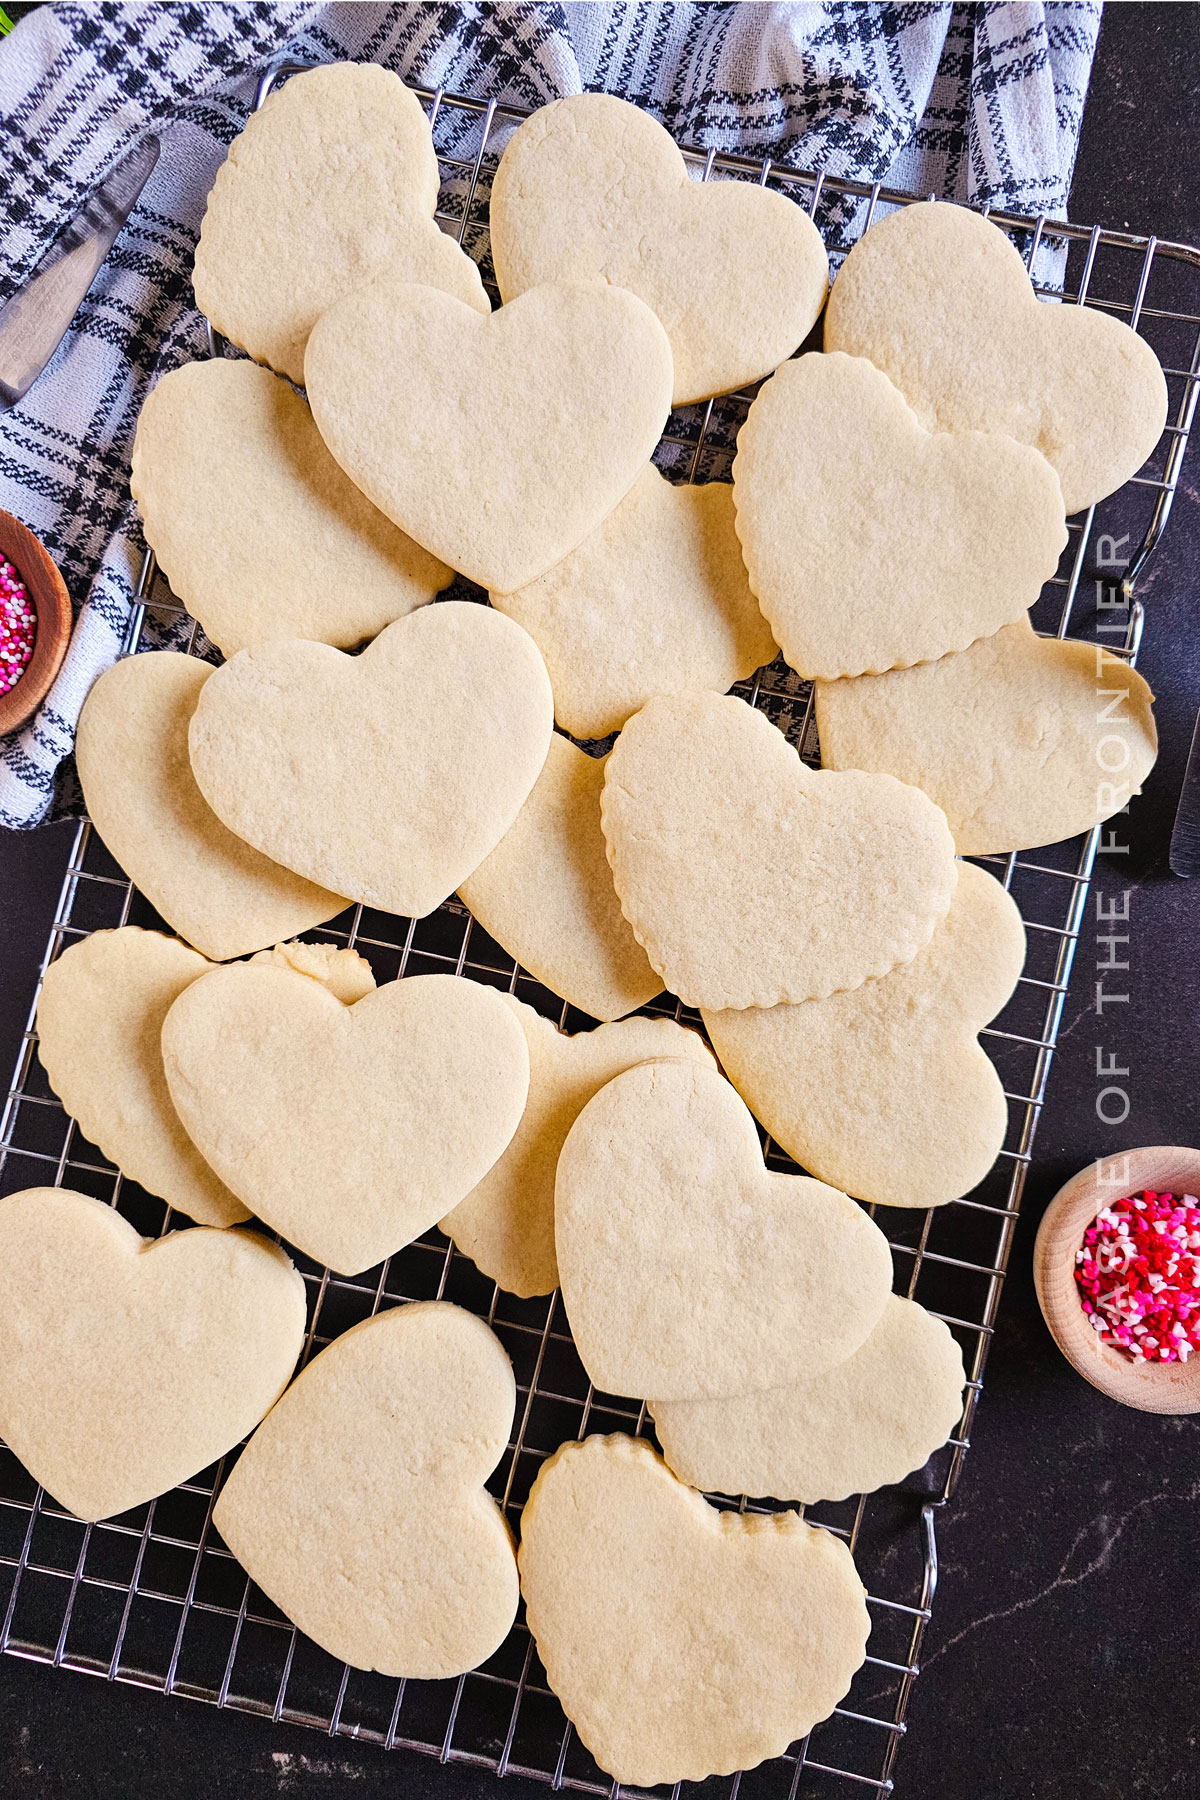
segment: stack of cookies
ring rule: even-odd
[[[225,663],[157,651],[120,662],[96,683],[78,728],[77,767],[97,831],[176,937],[126,926],[67,948],[44,977],[39,1050],[54,1092],[120,1170],[200,1225],[152,1243],[86,1196],[38,1189],[0,1201],[0,1433],[56,1498],[86,1519],[136,1506],[250,1440],[221,1489],[213,1520],[237,1558],[288,1616],[339,1659],[400,1677],[456,1676],[495,1652],[523,1600],[549,1683],[603,1770],[637,1786],[729,1773],[782,1752],[836,1706],[865,1655],[870,1620],[849,1549],[796,1514],[718,1511],[703,1491],[807,1502],[867,1491],[918,1469],[956,1426],[965,1370],[948,1327],[893,1290],[889,1243],[862,1205],[937,1207],[981,1181],[1004,1143],[1005,1095],[976,1034],[1009,1000],[1025,959],[1022,920],[1000,881],[960,856],[1006,853],[1083,831],[1127,805],[1156,754],[1149,689],[1122,661],[1035,634],[1027,614],[1067,545],[1066,519],[1130,477],[1155,445],[1166,413],[1163,375],[1145,342],[1104,312],[1038,304],[1017,251],[994,225],[953,205],[911,205],[867,230],[830,290],[821,236],[788,198],[745,182],[693,183],[668,134],[632,105],[596,94],[547,105],[510,137],[491,192],[496,311],[472,260],[437,227],[438,163],[418,99],[380,67],[338,64],[295,76],[254,115],[216,179],[196,256],[196,297],[215,328],[248,355],[177,368],[146,399],[131,483],[157,560]],[[305,1343],[304,1286],[285,1247],[345,1277],[372,1269],[437,1224],[497,1285],[523,1297],[560,1292],[578,1352],[595,1389],[645,1402],[662,1450],[621,1435],[565,1444],[543,1466],[522,1515],[520,1555],[486,1483],[509,1444],[517,1389],[506,1352],[484,1322],[442,1301],[406,1305],[353,1328],[292,1375]],[[598,1024],[569,1037],[515,997],[449,973],[382,984],[356,951],[302,938],[352,905],[419,920],[456,895],[522,968]],[[739,437],[732,485],[673,486],[652,463],[671,409],[762,382]],[[820,771],[730,689],[777,655],[816,686]],[[697,1023],[632,1015],[666,989]],[[810,1174],[768,1172],[760,1125]],[[825,309],[824,349],[797,355]]]

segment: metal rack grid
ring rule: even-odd
[[[449,1683],[396,1682],[340,1666],[292,1627],[244,1575],[211,1528],[212,1505],[230,1458],[123,1518],[86,1526],[63,1512],[0,1446],[0,1651],[149,1688],[596,1795],[616,1792],[577,1741],[549,1689],[522,1619],[485,1667]],[[898,1288],[946,1319],[962,1345],[970,1378],[962,1422],[949,1446],[903,1485],[806,1513],[850,1543],[870,1592],[871,1654],[841,1707],[784,1757],[709,1789],[773,1800],[864,1790],[887,1794],[937,1579],[935,1508],[950,1497],[962,1468],[1101,832],[1076,843],[988,861],[1022,906],[1030,956],[1013,1001],[983,1035],[1009,1093],[1009,1136],[993,1173],[970,1196],[932,1212],[873,1211],[893,1246]],[[1146,333],[1168,371],[1172,419],[1152,463],[1119,494],[1071,523],[1069,546],[1033,617],[1049,635],[1085,637],[1134,662],[1143,621],[1133,588],[1167,522],[1200,387],[1200,250],[1142,237],[992,213],[1021,246],[1041,293],[1104,307]],[[514,1526],[539,1461],[564,1440],[597,1430],[653,1431],[643,1406],[591,1390],[556,1297],[523,1302],[498,1290],[435,1231],[365,1276],[345,1280],[298,1257],[310,1297],[305,1359],[360,1318],[404,1300],[444,1296],[482,1314],[513,1356],[519,1392],[514,1436],[491,1484]],[[81,1135],[54,1098],[36,1059],[35,999],[0,1127],[3,1192],[52,1181],[110,1200],[147,1236],[186,1223],[122,1177]],[[446,969],[513,991],[571,1030],[590,1023],[528,977],[452,900],[426,920],[406,921],[357,907],[311,936],[351,943],[370,959],[380,980]],[[439,219],[488,269],[485,201],[503,139],[523,111],[439,92],[425,92],[444,177]],[[748,178],[793,194],[821,226],[835,264],[876,215],[917,198],[748,157],[688,152],[702,179]],[[105,926],[161,924],[83,820],[76,834],[42,968],[78,937]],[[658,459],[674,475],[691,480],[727,476],[734,440],[752,395],[743,394],[674,413]],[[770,715],[809,760],[818,758],[810,688],[778,661],[737,690]],[[126,649],[163,637],[204,656],[213,654],[146,559]],[[646,1009],[699,1022],[666,996]],[[293,66],[286,64],[261,83],[256,105]],[[794,1167],[765,1139],[770,1166]]]

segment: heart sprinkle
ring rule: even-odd
[[[0,696],[8,693],[22,676],[32,657],[36,635],[36,616],[27,589],[12,564],[6,560],[0,560]]]
[[[1082,1308],[1102,1340],[1125,1352],[1132,1360],[1163,1363],[1183,1361],[1200,1345],[1200,1204],[1194,1196],[1177,1197],[1146,1190],[1139,1196],[1125,1197],[1100,1211],[1084,1235],[1083,1245],[1076,1253],[1075,1279],[1080,1288]]]

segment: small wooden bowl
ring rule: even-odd
[[[0,558],[12,563],[28,592],[36,614],[36,636],[32,657],[20,679],[8,692],[0,696],[0,737],[27,722],[45,698],[63,662],[72,630],[72,607],[59,569],[40,541],[14,516],[0,509]]]
[[[1052,1200],[1041,1222],[1034,1248],[1034,1277],[1039,1302],[1048,1327],[1060,1350],[1080,1375],[1107,1396],[1134,1409],[1167,1414],[1200,1413],[1200,1351],[1186,1361],[1163,1364],[1136,1362],[1102,1341],[1083,1311],[1074,1277],[1075,1256],[1088,1226],[1104,1206],[1119,1198],[1149,1190],[1161,1193],[1200,1195],[1200,1149],[1174,1146],[1139,1147],[1102,1162],[1103,1169],[1120,1168],[1127,1177],[1119,1188],[1099,1180],[1100,1168],[1095,1163],[1071,1179]]]

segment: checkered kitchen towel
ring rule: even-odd
[[[245,121],[255,77],[273,58],[378,60],[412,83],[529,106],[584,89],[613,90],[655,113],[682,143],[766,153],[794,166],[1063,217],[1100,13],[1100,4],[439,4],[111,3],[47,5],[27,16],[0,48],[0,299],[22,280],[119,156],[149,128],[162,137],[161,161],[49,369],[22,403],[0,419],[0,503],[38,533],[61,565],[79,613],[68,660],[34,724],[0,743],[0,823],[21,829],[78,806],[69,755],[83,697],[120,650],[142,546],[126,483],[137,412],[158,374],[203,350],[189,276],[206,195],[229,142]]]

